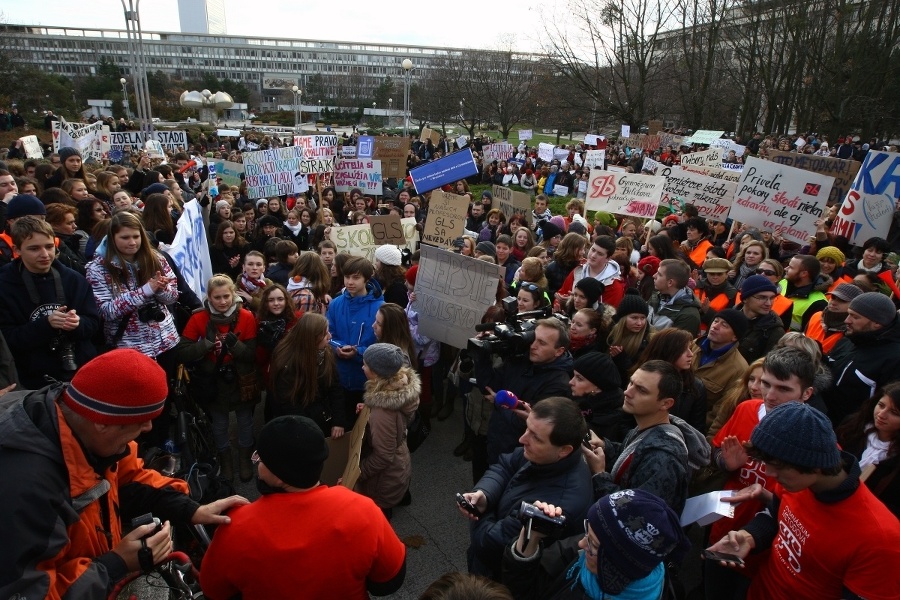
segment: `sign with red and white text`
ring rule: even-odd
[[[597,169],[593,169],[590,174],[585,201],[588,210],[600,210],[617,214],[645,218],[654,218],[662,195],[666,179],[660,176],[620,173]]]
[[[851,244],[860,246],[871,237],[886,237],[890,228],[897,201],[900,196],[900,154],[869,150],[838,212],[831,229],[832,234],[846,237]]]
[[[806,243],[816,229],[815,221],[822,217],[834,181],[833,177],[823,175],[752,157],[745,164],[730,213],[732,219],[779,233],[786,239],[802,244]]]

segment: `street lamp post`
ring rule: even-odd
[[[295,119],[294,120],[295,124],[294,125],[295,132],[299,132],[299,125],[298,106],[300,98],[302,98],[302,90],[297,87],[299,86],[295,85],[291,88],[293,94],[294,114]]]
[[[376,102],[373,101],[372,106],[371,120],[371,124],[370,127],[374,127],[375,122],[375,118]]]
[[[317,102],[318,104],[317,121],[321,120],[321,106],[322,102],[320,98]]]
[[[127,79],[123,77],[119,79],[122,86],[124,106],[125,115],[127,119],[131,119],[131,115],[128,96],[127,91]]]
[[[392,110],[392,98],[387,99],[389,103],[388,114],[386,115],[385,122],[385,126],[386,128],[390,127],[390,118]]]
[[[410,104],[410,92],[411,72],[414,67],[413,62],[408,58],[403,60],[401,64],[404,71],[404,137],[408,137]]]

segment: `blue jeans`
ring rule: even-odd
[[[227,450],[230,446],[229,433],[230,413],[210,408],[209,413],[214,439],[217,449],[221,452]],[[238,443],[241,448],[249,448],[253,446],[253,411],[251,406],[238,408],[234,412],[237,418],[238,428]]]

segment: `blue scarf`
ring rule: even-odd
[[[572,590],[580,583],[586,595],[593,600],[640,600],[657,599],[661,597],[663,589],[665,570],[664,563],[660,563],[646,577],[633,581],[620,595],[608,595],[600,587],[597,575],[585,567],[585,551],[580,551],[578,559],[567,572],[566,579],[573,579]]]

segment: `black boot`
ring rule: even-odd
[[[453,451],[453,455],[459,457],[464,455],[469,449],[472,441],[473,435],[471,432],[467,432],[464,438],[461,443],[457,445]]]
[[[437,415],[437,419],[440,421],[444,421],[451,416],[454,410],[455,398],[451,396],[447,398],[441,410]]]

